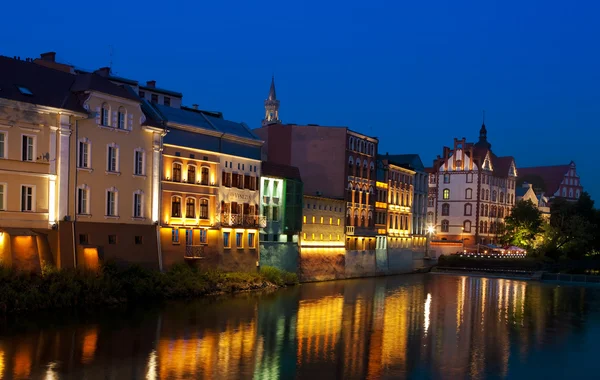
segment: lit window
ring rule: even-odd
[[[230,248],[230,232],[223,232],[223,242],[224,248]]]
[[[303,216],[303,222],[305,225],[307,221],[307,217],[305,216]]]
[[[241,248],[243,248],[243,233],[241,232],[236,232],[236,247]]]
[[[339,226],[341,222],[340,218],[338,218],[337,221],[337,225]]]
[[[450,199],[450,190],[448,189],[444,189],[443,192],[443,199],[446,200]]]
[[[209,204],[207,199],[201,199],[200,202],[200,213],[199,217],[202,219],[208,219],[209,215]]]
[[[177,217],[177,218],[181,217],[181,198],[179,197],[172,197],[172,201],[171,214],[172,217]]]
[[[320,224],[324,224],[324,218],[322,215],[320,218]]]
[[[314,216],[312,216],[312,224],[315,224],[316,222],[316,217]]]
[[[333,218],[330,217],[329,222],[330,225],[333,225]]]
[[[193,198],[187,198],[186,203],[186,218],[195,218],[195,199]]]

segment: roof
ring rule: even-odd
[[[161,88],[156,87],[142,86],[140,84],[139,88],[146,91],[162,93],[168,95],[181,98],[184,97],[182,93],[169,90]]]
[[[571,163],[564,165],[544,166],[520,168],[518,174],[519,179],[527,179],[528,182],[533,183],[538,186],[547,194],[551,196],[557,192],[564,178],[564,177],[570,168]],[[539,183],[540,181],[533,180],[532,177],[538,177],[544,184]]]
[[[272,80],[269,93],[268,100],[276,100],[276,94],[274,81],[274,77],[273,75]]]
[[[261,175],[266,176],[290,179],[301,181],[300,171],[297,167],[286,165],[276,163],[268,161],[263,161],[261,165]]]
[[[508,176],[511,165],[514,161],[514,158],[511,156],[498,157],[492,154],[492,160],[494,175],[498,177],[504,177]]]
[[[399,165],[407,167],[412,170],[422,172],[426,170],[418,154],[403,154],[391,155],[385,154],[387,155],[379,155],[379,159],[389,159],[390,161]]]
[[[69,73],[42,66],[32,62],[24,61],[3,56],[0,56],[0,98],[33,104],[57,108],[65,109],[77,112],[87,112],[81,105],[76,95],[71,92],[71,88],[77,77]],[[25,94],[19,90],[19,86],[26,88],[31,94]]]
[[[194,110],[187,108],[176,108],[152,103],[151,106],[157,111],[156,114],[160,116],[163,122],[170,122],[174,123],[202,129],[209,131],[218,132],[252,140],[261,140],[243,123],[239,123],[223,119],[222,117],[216,117],[214,113],[205,112],[200,110]]]
[[[118,85],[112,82],[106,77],[104,77],[95,73],[83,73],[76,76],[76,80],[72,88],[72,92],[95,91],[131,100],[137,102],[141,102],[140,98],[123,86]]]

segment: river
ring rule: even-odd
[[[190,302],[171,302],[160,306],[132,307],[93,313],[51,313],[0,320],[0,379],[312,379],[413,378],[417,379],[510,378],[598,378],[600,370],[600,288],[444,275],[424,274],[307,284],[267,294],[252,293]]]

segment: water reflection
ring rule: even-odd
[[[247,294],[228,299],[170,303],[161,308],[112,311],[100,314],[54,319],[44,316],[0,322],[0,379],[106,379],[187,379],[204,378],[208,379],[367,378],[497,378],[530,376],[552,378],[567,374],[574,378],[585,378],[599,369],[593,353],[600,349],[600,289],[559,286],[510,280],[427,275],[410,276],[311,284],[271,294]]]

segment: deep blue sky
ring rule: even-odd
[[[114,1],[11,2],[4,5],[0,55],[34,57],[45,51],[57,51],[57,59],[90,69],[109,65],[112,45],[114,73],[142,81],[156,79],[158,86],[184,92],[184,104],[199,103],[202,108],[223,111],[227,118],[258,127],[263,116],[263,101],[268,93],[271,74],[275,74],[281,117],[284,122],[342,125],[380,138],[380,153],[419,153],[426,165],[458,136],[476,140],[484,108],[489,139],[497,155],[515,155],[517,166],[567,163],[575,159],[584,186],[597,200],[600,195],[600,181],[595,174],[600,111],[600,1],[377,1],[245,1],[144,2]]]

